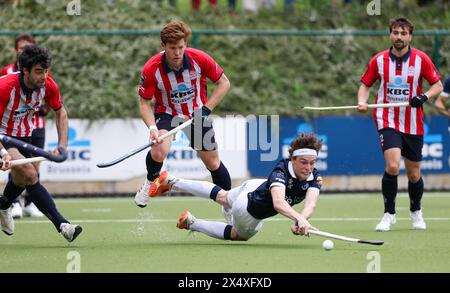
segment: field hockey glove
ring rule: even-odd
[[[48,105],[46,104],[44,104],[40,106],[39,107],[37,112],[39,116],[47,116],[47,115],[49,111]]]
[[[193,116],[193,124],[200,122],[202,126],[203,125],[203,121],[206,120],[212,111],[204,105],[202,107],[194,111]]]
[[[68,154],[66,148],[62,147],[63,146],[58,146],[57,148],[59,152],[61,157],[65,159],[64,160],[66,159]]]
[[[425,94],[421,94],[421,95],[413,97],[410,101],[409,103],[411,107],[418,108],[422,106],[428,99],[428,98]]]

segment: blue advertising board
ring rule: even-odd
[[[288,156],[288,151],[291,140],[300,133],[313,132],[323,141],[323,148],[317,160],[316,167],[323,175],[365,175],[382,174],[385,165],[376,129],[371,116],[329,116],[319,117],[310,121],[295,117],[282,117],[278,120],[273,118],[266,121],[259,119],[249,121],[247,134],[248,152],[248,169],[252,177],[264,177],[268,175],[277,161]],[[423,174],[438,173],[450,173],[450,136],[448,119],[442,116],[432,116],[425,119],[425,131],[423,152],[422,170]],[[404,171],[403,161],[400,168]]]

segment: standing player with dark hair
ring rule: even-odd
[[[48,73],[51,63],[51,55],[47,49],[33,44],[25,47],[19,58],[19,64],[20,72],[7,75],[0,78],[0,114],[1,120],[0,133],[27,142],[31,142],[31,134],[34,128],[32,121],[35,109],[45,101],[55,112],[56,126],[58,134],[58,148],[53,152],[58,155],[66,151],[68,143],[68,118],[58,87],[52,78],[48,77]],[[29,164],[14,166],[10,161],[33,156],[26,151],[19,150],[12,145],[0,143],[0,153],[3,163],[1,170],[11,170],[12,180],[8,181],[0,200],[0,222],[3,232],[9,235],[14,234],[14,225],[10,207],[13,201],[26,189],[32,200],[36,205],[52,222],[58,231],[70,242],[74,240],[82,230],[80,226],[71,224],[59,213],[52,198],[46,189],[40,184],[37,170],[35,165]]]
[[[436,70],[430,58],[423,52],[410,46],[414,26],[408,19],[401,17],[390,20],[390,39],[393,46],[388,50],[383,51],[373,57],[361,79],[362,83],[358,92],[358,111],[364,113],[368,110],[368,103],[370,88],[376,81],[380,79],[380,86],[375,99],[375,103],[386,103],[409,102],[409,107],[385,108],[378,108],[374,110],[373,115],[378,130],[380,141],[386,164],[385,172],[382,181],[382,191],[384,199],[384,216],[376,227],[376,231],[389,231],[391,224],[395,224],[395,201],[397,193],[397,178],[399,173],[401,156],[404,157],[406,171],[408,179],[408,189],[410,200],[410,212],[413,228],[422,230],[426,229],[426,224],[423,218],[421,207],[421,200],[424,189],[424,185],[420,170],[420,162],[422,158],[422,152],[424,131],[423,112],[422,105],[430,98],[437,96],[442,90],[440,75]],[[423,93],[422,84],[423,78],[427,80],[432,87],[427,91]]]
[[[40,148],[44,148],[45,142],[45,117],[48,112],[48,107],[44,102],[35,113],[33,121],[35,128],[32,133],[31,140],[31,144]],[[37,44],[33,36],[29,34],[19,34],[15,40],[15,47],[16,61],[13,63],[4,67],[1,72],[0,76],[19,72],[18,59],[25,46],[32,44]],[[23,216],[40,217],[44,216],[33,203],[27,193],[25,193],[24,200],[24,209],[21,205],[18,197],[12,205],[12,214],[13,218],[19,218]],[[39,161],[36,164],[39,175]],[[9,181],[10,179],[10,173],[9,175]]]
[[[315,135],[311,134],[302,134],[292,141],[289,151],[290,158],[281,160],[271,172],[267,179],[254,179],[246,181],[240,186],[227,191],[214,184],[204,181],[198,181],[175,178],[169,175],[167,171],[163,172],[156,181],[151,191],[151,197],[156,196],[171,189],[187,192],[199,197],[210,198],[219,204],[224,208],[224,215],[227,223],[197,219],[187,210],[181,215],[177,223],[178,229],[186,229],[203,233],[214,238],[226,240],[241,240],[246,241],[252,237],[261,229],[264,219],[274,216],[279,213],[293,221],[291,228],[292,233],[299,235],[309,235],[308,229],[317,230],[307,221],[312,215],[316,206],[322,183],[322,179],[315,166],[316,158],[322,146],[322,141],[317,139]],[[292,206],[299,203],[305,200],[304,208],[300,214]]]
[[[447,108],[445,104],[446,99],[450,96],[450,77],[448,77],[445,81],[444,83],[443,90],[436,100],[435,103],[435,105],[439,112],[443,115],[449,118],[450,118],[450,110],[448,109]]]
[[[145,207],[149,199],[149,193],[152,182],[158,177],[164,161],[168,154],[171,144],[171,138],[167,138],[161,141],[160,136],[174,128],[184,119],[194,118],[193,125],[185,130],[191,143],[191,147],[196,150],[206,167],[210,172],[214,183],[226,191],[232,187],[228,170],[220,160],[214,136],[214,132],[211,121],[207,118],[210,113],[222,100],[230,88],[230,82],[219,65],[205,52],[192,48],[187,48],[187,42],[192,33],[190,28],[184,23],[180,21],[171,21],[163,27],[160,34],[162,51],[148,60],[143,69],[139,86],[140,106],[140,113],[149,130],[150,140],[160,142],[151,148],[146,157],[147,177],[141,189],[136,193],[135,202],[139,207]],[[206,77],[215,84],[215,89],[207,99]],[[154,96],[153,110],[151,100]]]

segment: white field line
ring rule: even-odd
[[[97,224],[122,223],[169,223],[176,222],[176,219],[158,219],[152,218],[148,219],[140,218],[134,219],[87,219],[71,220],[72,223],[93,223]],[[312,219],[312,222],[323,221],[325,222],[330,221],[378,221],[380,218],[362,218],[351,217],[347,218],[316,218]],[[51,223],[47,220],[20,220],[15,222],[15,224],[47,224]],[[438,217],[430,218],[426,217],[425,220],[428,221],[450,221],[450,217]],[[263,221],[267,222],[290,221],[290,219],[284,218],[270,218]],[[211,221],[219,221],[223,222],[225,220],[222,218],[217,218],[215,219],[204,219]],[[396,220],[403,221],[410,221],[410,218],[396,218]]]
[[[68,199],[61,198],[55,199],[59,202],[64,203],[77,204],[81,202],[86,201],[90,203],[101,202],[101,203],[106,202],[129,202],[133,203],[134,196],[130,196],[129,198],[123,197],[87,198],[66,198]],[[319,200],[346,199],[353,199],[358,198],[362,199],[369,198],[377,198],[381,199],[382,195],[359,193],[354,194],[350,193],[346,193],[344,194],[322,194],[319,196]],[[152,201],[177,201],[181,202],[188,201],[205,201],[205,199],[192,196],[161,196],[163,197],[152,198]],[[450,192],[444,192],[440,193],[436,192],[426,193],[424,195],[425,198],[450,198]],[[400,198],[405,198],[409,197],[407,193],[400,193],[396,196]]]

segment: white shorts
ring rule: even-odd
[[[251,180],[245,181],[242,185],[229,191],[228,196],[232,209],[232,216],[233,226],[237,232],[240,238],[247,240],[253,236],[261,229],[263,224],[262,220],[257,219],[250,215],[247,210],[248,200],[248,193],[253,191],[267,179],[253,179]]]

